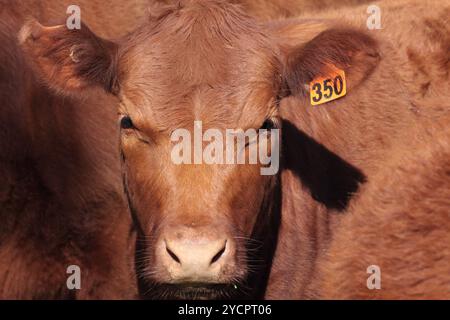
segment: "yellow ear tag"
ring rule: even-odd
[[[337,99],[342,97],[346,95],[346,85],[345,72],[331,65],[330,71],[327,76],[323,77],[318,77],[314,79],[310,83],[310,99],[312,105],[318,105],[326,103]]]

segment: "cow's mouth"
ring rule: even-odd
[[[191,283],[184,284],[161,284],[154,286],[149,294],[151,299],[170,300],[208,300],[231,299],[237,298],[239,294],[239,287],[235,284],[213,284]]]

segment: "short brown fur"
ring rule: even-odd
[[[162,262],[167,255],[163,242],[166,238],[186,236],[179,228],[189,229],[189,241],[216,239],[217,235],[224,235],[233,245],[233,258],[210,284],[241,282],[253,275],[251,253],[245,242],[236,239],[263,241],[265,252],[258,252],[271,270],[267,285],[261,275],[253,285],[264,291],[267,298],[303,298],[309,296],[306,290],[318,267],[318,258],[328,246],[362,184],[371,182],[383,169],[400,144],[408,143],[410,134],[420,132],[422,124],[448,115],[448,93],[436,90],[443,84],[448,84],[448,39],[440,35],[437,22],[448,9],[441,5],[425,6],[417,2],[404,9],[396,4],[385,8],[385,30],[371,32],[364,31],[367,17],[361,7],[327,15],[328,19],[312,21],[300,19],[262,25],[251,19],[238,8],[223,1],[187,0],[163,10],[119,44],[118,51],[110,50],[99,58],[117,62],[119,92],[113,92],[121,98],[120,116],[133,120],[121,132],[121,148],[123,156],[123,171],[128,198],[140,230],[143,264],[137,269],[143,281],[155,285],[174,284],[170,270]],[[258,128],[269,119],[283,129],[282,173],[274,177],[261,177],[254,166],[231,167],[207,166],[176,167],[170,160],[169,133],[178,127],[192,129],[194,120],[203,120],[205,128]],[[324,67],[330,63],[345,70],[348,83],[347,96],[320,107],[310,107],[306,87],[313,76],[325,73]],[[46,42],[28,42],[30,33],[25,32],[25,46],[47,82],[58,84],[58,75],[44,72],[68,62],[66,76],[87,86],[92,79],[89,74],[79,74],[77,64],[65,59],[40,61],[36,55]],[[409,12],[427,12],[419,22],[419,30],[428,30],[412,37],[408,32]],[[57,49],[67,49],[86,40],[86,34],[80,34]],[[412,81],[425,63],[428,71],[421,74],[427,82]],[[434,287],[422,287],[422,296],[432,295]],[[59,29],[41,28],[43,33],[59,35]],[[170,294],[183,298],[182,285]],[[222,292],[216,291],[205,297],[218,297]],[[337,22],[340,14],[347,17],[346,22]],[[103,78],[96,85],[107,89]],[[100,59],[92,54],[85,59]],[[405,54],[414,50],[422,54]]]
[[[115,106],[118,102],[97,89],[96,97],[87,95],[82,99],[58,96],[34,76],[28,60],[18,45],[18,32],[25,19],[20,10],[14,14],[2,2],[0,8],[0,62],[0,103],[1,107],[0,146],[0,175],[2,183],[0,189],[0,299],[129,299],[136,296],[135,277],[132,262],[134,247],[131,221],[122,190],[115,123]],[[81,290],[69,290],[66,283],[69,276],[66,271],[71,264],[81,268]]]

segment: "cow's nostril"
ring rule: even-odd
[[[225,252],[226,248],[227,241],[226,240],[223,246],[211,260],[210,265],[214,264],[216,262],[220,259],[224,252]]]
[[[175,261],[180,264],[181,264],[181,261],[180,260],[175,253],[168,248],[166,244],[166,250],[170,257]]]

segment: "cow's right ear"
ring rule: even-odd
[[[98,37],[84,24],[78,29],[70,30],[64,25],[52,27],[44,27],[35,20],[31,20],[24,25],[19,34],[19,42],[37,76],[43,80],[50,88],[62,93],[74,93],[92,86],[99,86],[111,93],[117,93],[118,89],[117,60],[117,44]]]

